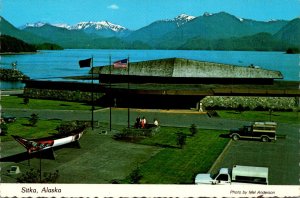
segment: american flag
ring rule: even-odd
[[[128,60],[129,59],[122,59],[124,60],[120,60],[113,63],[114,68],[127,68]]]

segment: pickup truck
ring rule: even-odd
[[[272,140],[276,140],[276,133],[277,123],[273,122],[255,122],[249,125],[246,125],[241,128],[237,129],[231,129],[230,131],[229,138],[230,136],[233,140],[246,139],[257,139],[262,141],[263,142],[267,142]]]
[[[231,171],[229,168],[221,168],[216,176],[212,176],[211,174],[197,174],[195,178],[195,184],[210,185],[224,185],[245,184],[262,184],[267,185],[268,183],[268,168],[266,167],[258,167],[248,166],[234,165]]]

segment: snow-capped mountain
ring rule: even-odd
[[[204,12],[203,16],[208,17],[208,16],[212,16],[213,14],[208,12]]]
[[[80,22],[74,25],[64,24],[66,23],[60,23],[52,24],[44,22],[28,23],[27,23],[19,28],[22,29],[24,29],[28,27],[41,27],[47,24],[50,25],[57,27],[63,28],[71,30],[77,30],[92,29],[99,30],[103,29],[110,30],[117,32],[120,32],[128,29],[124,27],[123,26],[114,24],[107,21],[94,22],[90,21],[88,22]]]
[[[72,28],[71,27],[70,25],[62,23],[51,24],[46,22],[37,22],[35,23],[27,23],[19,28],[19,29],[32,28],[37,28],[42,27],[46,25],[50,25],[56,27],[68,29]]]
[[[24,25],[20,27],[20,29],[24,29],[28,27],[41,27],[45,25],[46,24],[48,23],[42,22],[37,22],[35,23],[27,23]]]
[[[148,25],[137,30],[133,32],[127,37],[125,38],[129,41],[140,41],[145,42],[148,44],[153,45],[157,42],[159,42],[159,39],[163,37],[165,35],[173,31],[174,31],[180,27],[182,27],[189,22],[195,19],[196,17],[184,14],[181,14],[171,19],[163,19],[155,21]]]
[[[175,22],[176,21],[178,26],[184,25],[186,23],[196,18],[196,17],[184,14],[182,14],[174,18]]]
[[[126,30],[128,29],[122,26],[111,23],[107,21],[93,22],[89,21],[91,22],[80,22],[75,25],[70,27],[70,29],[83,30],[90,29],[101,30],[105,29],[106,30],[111,30],[115,32],[121,32]]]
[[[43,22],[31,23],[27,23],[22,29],[23,32],[34,34],[46,38],[53,43],[57,43],[67,48],[92,46],[89,44],[96,41],[101,44],[111,42],[111,44],[107,44],[104,48],[109,48],[113,46],[124,46],[125,44],[132,48],[139,46],[161,49],[178,49],[186,43],[191,44],[195,39],[201,41],[224,39],[243,37],[250,36],[263,32],[273,35],[287,25],[288,21],[281,20],[263,21],[259,21],[238,17],[225,12],[211,13],[207,12],[197,17],[185,14],[181,14],[171,19],[161,19],[153,22],[139,29],[132,31],[120,25],[114,24],[108,21],[101,21],[95,22],[91,21],[85,22],[80,22],[74,25],[70,25],[62,23],[51,24]],[[80,43],[72,41],[75,38],[80,38]],[[93,47],[103,46],[98,44]],[[276,38],[282,39],[281,35]]]
[[[177,26],[179,26],[183,25],[188,22],[196,18],[196,17],[185,14],[181,14],[176,17],[172,19],[159,20],[162,22],[176,22],[177,24]]]
[[[188,21],[192,20],[197,17],[193,16],[192,16],[185,14],[180,14],[182,15],[177,15],[179,16],[175,17],[175,20],[179,20]]]
[[[32,23],[28,23],[21,27],[20,28],[20,29],[33,28],[39,28],[45,26],[46,24],[52,26],[62,28],[69,30],[81,30],[87,33],[90,33],[105,37],[109,37],[113,36],[120,37],[125,36],[131,31],[126,28],[120,25],[117,25],[107,21],[103,21],[95,22],[90,21],[88,22],[80,22],[74,25],[70,25],[62,23],[51,24],[43,22]]]
[[[71,29],[71,26],[67,24],[61,23],[57,23],[55,24],[50,24],[53,26],[61,28],[70,29]]]
[[[100,36],[109,37],[123,37],[128,35],[131,31],[128,29],[120,25],[114,24],[110,22],[106,21],[102,21],[96,22],[88,21],[90,22],[80,22],[70,27],[70,30],[81,30],[87,33],[92,34],[90,33],[95,34]]]

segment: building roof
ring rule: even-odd
[[[280,79],[284,78],[280,71],[268,70],[256,67],[250,66],[249,67],[232,65],[226,64],[209,62],[192,60],[188,59],[178,58],[169,58],[165,59],[161,59],[145,61],[137,62],[131,62],[127,68],[114,68],[111,65],[111,75],[127,75],[129,67],[129,75],[133,76],[162,77],[171,77],[194,78],[259,78]],[[110,74],[110,66],[101,66],[93,68],[93,73],[100,74]]]

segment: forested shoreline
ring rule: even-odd
[[[19,39],[6,35],[1,35],[0,38],[1,47],[0,49],[0,53],[34,53],[38,51],[36,50],[59,50],[64,49],[59,46],[55,44],[47,43],[40,44],[36,45],[29,44]]]

